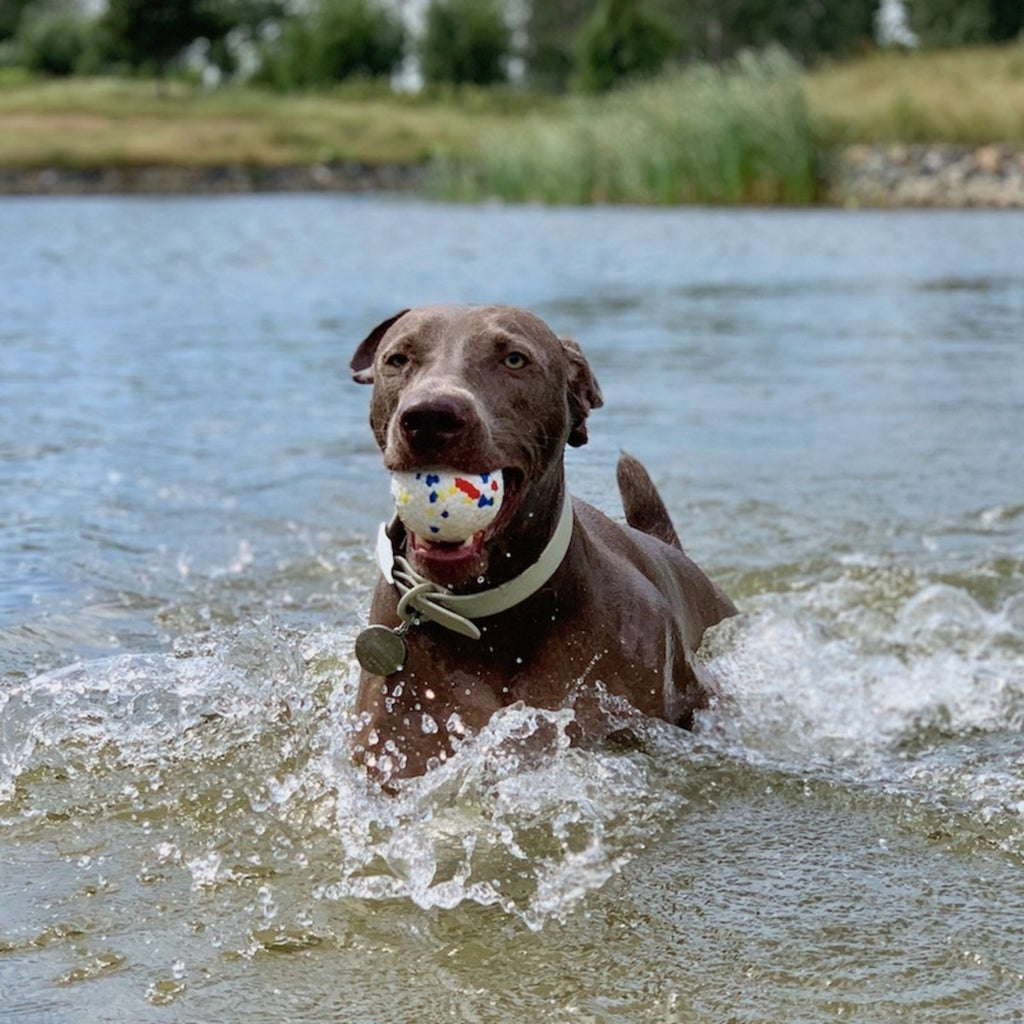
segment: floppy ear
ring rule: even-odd
[[[571,420],[570,431],[567,441],[570,446],[577,447],[584,445],[588,439],[586,421],[590,410],[602,407],[603,400],[599,386],[578,344],[570,339],[560,339],[568,359],[569,368],[568,377],[568,401]]]
[[[391,326],[410,310],[404,309],[376,326],[364,340],[359,345],[350,363],[353,380],[358,383],[371,385],[374,381],[373,366],[376,351],[380,342]]]

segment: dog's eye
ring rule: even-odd
[[[401,368],[408,364],[409,358],[405,353],[397,352],[388,356],[384,361],[386,366],[393,368]]]
[[[529,364],[529,359],[522,353],[518,351],[512,351],[505,356],[502,364],[511,369],[521,369]]]

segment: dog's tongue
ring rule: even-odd
[[[480,530],[464,541],[458,542],[436,541],[412,532],[409,533],[412,549],[417,552],[421,552],[432,558],[451,561],[477,556],[482,551],[486,530]]]
[[[486,531],[480,530],[463,542],[442,542],[430,540],[410,531],[408,535],[409,543],[407,551],[415,569],[440,584],[456,584],[466,582],[467,578],[477,574],[482,558]]]

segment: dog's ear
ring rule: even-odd
[[[584,445],[588,439],[586,421],[590,410],[602,407],[603,400],[599,386],[586,359],[577,343],[571,339],[561,339],[568,361],[568,398],[571,421],[568,442],[569,446],[578,447]]]
[[[410,310],[404,309],[376,326],[359,345],[350,363],[353,380],[358,383],[371,385],[374,381],[373,367],[376,351],[380,342],[391,326]]]

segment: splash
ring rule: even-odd
[[[745,614],[712,631],[700,658],[723,694],[692,735],[605,703],[607,713],[622,716],[635,741],[627,748],[584,748],[571,744],[573,711],[508,706],[444,764],[388,796],[350,760],[357,681],[350,630],[290,631],[268,619],[183,640],[171,655],[135,655],[85,663],[11,684],[0,693],[0,818],[8,822],[89,820],[123,849],[125,821],[156,822],[129,836],[139,851],[138,877],[159,879],[178,871],[188,891],[215,893],[264,885],[273,872],[325,909],[351,902],[403,901],[432,912],[470,906],[494,908],[534,930],[568,918],[596,891],[614,883],[640,851],[724,794],[779,778],[836,781],[847,789],[899,795],[914,814],[965,819],[964,835],[984,827],[1004,849],[1024,853],[1024,747],[1023,606],[1012,586],[985,600],[965,584],[880,568],[848,567],[836,579],[752,599]],[[970,756],[949,749],[973,737]]]
[[[387,795],[350,761],[355,724],[350,712],[358,679],[350,632],[323,630],[302,637],[263,621],[181,642],[175,655],[122,657],[75,665],[11,687],[0,700],[0,728],[3,738],[0,814],[20,811],[26,819],[58,813],[65,818],[160,820],[139,873],[149,878],[177,868],[196,892],[240,884],[285,861],[305,870],[312,861],[322,877],[311,896],[320,900],[407,900],[424,909],[449,909],[464,904],[496,906],[536,930],[551,918],[563,920],[586,896],[616,876],[685,798],[655,782],[656,761],[644,753],[577,748],[571,745],[572,710],[546,711],[515,705],[499,712],[482,732],[467,738],[445,765]],[[638,734],[656,723],[634,722]]]
[[[322,897],[408,898],[422,908],[452,908],[466,901],[484,905],[496,904],[537,930],[550,917],[562,920],[588,894],[618,873],[642,844],[657,832],[660,813],[667,813],[674,799],[668,792],[659,797],[643,759],[571,747],[568,733],[574,717],[571,710],[546,711],[515,705],[498,712],[477,736],[470,737],[448,762],[420,778],[408,781],[395,797],[384,797],[364,782],[356,783],[347,768],[339,774],[336,826],[346,852],[340,878],[320,890]]]
[[[758,599],[746,617],[728,622],[711,634],[702,654],[708,669],[728,698],[716,724],[727,726],[749,751],[780,759],[790,755],[797,761],[821,759],[838,760],[889,756],[894,748],[921,742],[937,731],[947,734],[1024,728],[1024,669],[1019,597],[1010,596],[993,609],[986,609],[965,587],[921,578],[903,571],[876,569],[846,573],[838,580],[787,594],[774,594]]]
[[[727,756],[755,767],[897,801],[908,827],[958,842],[987,844],[1024,857],[1024,597],[1010,577],[979,586],[978,575],[938,578],[890,567],[848,567],[836,580],[784,594],[762,595],[744,618],[726,623],[711,636],[702,653],[709,674],[718,681],[726,699],[701,722],[706,740]]]

